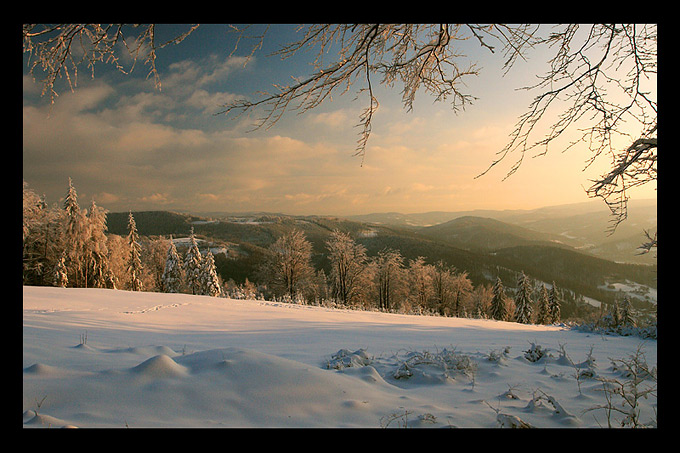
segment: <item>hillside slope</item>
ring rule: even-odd
[[[444,223],[419,229],[418,233],[431,238],[442,241],[463,249],[489,252],[508,247],[533,244],[550,245],[558,247],[568,247],[560,241],[558,236],[548,233],[538,232],[519,226],[510,224],[489,218],[470,216],[464,216]]]
[[[611,303],[618,297],[616,293],[601,288],[615,282],[634,282],[656,288],[656,267],[620,264],[598,258],[573,250],[567,250],[564,245],[548,241],[551,236],[489,219],[469,218],[430,228],[431,237],[419,231],[391,226],[370,224],[332,217],[267,215],[221,219],[203,219],[199,217],[172,213],[146,213],[133,213],[140,234],[173,234],[177,237],[186,236],[192,227],[198,236],[232,244],[233,252],[228,259],[221,255],[215,258],[218,270],[225,281],[232,279],[238,282],[255,279],[255,270],[265,256],[265,249],[279,237],[296,229],[302,230],[313,247],[313,263],[317,269],[324,269],[328,276],[329,266],[326,243],[331,232],[336,229],[350,233],[355,240],[365,246],[369,256],[374,256],[380,251],[387,248],[399,250],[407,262],[423,255],[429,264],[441,260],[460,271],[466,271],[474,285],[491,284],[499,275],[507,287],[515,287],[517,273],[524,271],[531,277],[550,283],[554,281],[561,287],[600,301]],[[126,234],[128,213],[111,213],[109,231],[116,234]],[[455,238],[441,239],[453,224],[462,235]],[[166,230],[159,219],[167,219],[169,224]],[[466,237],[464,245],[459,237]]]
[[[144,293],[118,290],[24,286],[23,295],[22,411],[24,428],[82,427],[87,428],[381,428],[496,428],[518,419],[539,428],[607,427],[607,411],[583,412],[607,402],[600,380],[584,377],[577,383],[573,364],[597,378],[623,380],[623,372],[611,366],[613,360],[627,360],[641,348],[639,337],[593,335],[562,327],[449,317],[414,316],[183,294]],[[656,421],[657,392],[639,400],[639,422],[647,424]],[[644,363],[651,369],[657,366],[657,340],[647,340],[642,349]],[[537,362],[530,352],[533,342],[544,354]],[[655,379],[646,376],[637,389],[655,385]],[[611,414],[615,424],[625,416],[616,412]],[[542,396],[550,396],[558,407]]]

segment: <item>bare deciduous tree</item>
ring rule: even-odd
[[[383,84],[392,88],[397,81],[402,84],[402,101],[405,109],[411,110],[418,90],[423,89],[437,101],[449,101],[454,111],[462,110],[476,98],[462,89],[464,80],[479,73],[475,63],[469,61],[459,45],[464,40],[474,40],[482,48],[494,53],[499,46],[504,59],[503,71],[507,72],[533,48],[548,48],[553,56],[547,61],[548,69],[536,83],[524,88],[538,93],[518,121],[509,141],[480,177],[513,153],[520,153],[505,177],[517,172],[527,152],[539,148],[536,156],[543,155],[568,131],[578,130],[580,136],[566,145],[559,145],[564,150],[584,142],[592,152],[586,167],[605,152],[612,156],[610,170],[593,182],[587,192],[590,197],[601,197],[613,213],[612,232],[627,215],[627,189],[656,180],[657,118],[656,83],[657,61],[657,26],[644,24],[570,24],[555,26],[488,24],[313,24],[298,27],[301,38],[280,48],[273,54],[286,59],[307,50],[316,51],[311,74],[286,85],[277,85],[274,93],[264,93],[256,100],[235,100],[219,113],[238,115],[260,109],[265,110],[255,127],[271,127],[289,110],[305,113],[337,94],[343,94],[355,86],[357,96],[366,95],[366,106],[359,118],[360,131],[355,154],[363,158],[371,131],[373,117],[379,106],[374,90],[375,76]],[[156,50],[173,43],[181,43],[198,25],[162,44],[156,44],[155,25],[134,26],[131,30],[120,24],[78,24],[42,25],[28,24],[23,27],[24,53],[28,53],[31,75],[38,66],[45,74],[43,94],[55,95],[54,81],[64,76],[72,87],[72,74],[77,76],[77,67],[84,62],[93,73],[96,62],[107,62],[126,72],[120,62],[122,49],[132,56],[133,64],[141,57],[149,67],[149,74],[160,89],[160,80],[155,66]],[[250,34],[254,27],[233,28],[237,34],[236,51],[242,40],[255,39],[250,55],[261,47],[269,26],[263,25],[264,30]],[[545,122],[550,123],[544,136],[534,141],[533,136]],[[616,139],[623,137],[629,145],[622,147]]]
[[[136,25],[114,24],[24,24],[22,29],[24,53],[29,55],[28,64],[31,74],[35,76],[36,68],[40,69],[44,74],[42,95],[49,94],[51,101],[58,95],[54,86],[56,80],[63,77],[67,80],[69,87],[73,90],[77,84],[78,67],[85,63],[93,78],[96,64],[103,63],[111,64],[124,73],[132,72],[139,58],[143,58],[145,64],[149,66],[148,77],[153,77],[156,87],[160,90],[161,82],[156,66],[156,51],[171,44],[180,43],[196,29],[198,25],[191,26],[189,30],[163,43],[156,43],[155,24]],[[130,68],[126,69],[120,60],[125,54],[130,55],[132,62]]]

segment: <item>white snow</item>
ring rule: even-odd
[[[589,334],[555,326],[536,326],[496,321],[392,314],[179,294],[137,293],[118,290],[23,287],[23,427],[177,427],[335,427],[388,428],[507,427],[563,428],[608,426],[605,409],[586,411],[606,403],[602,382],[589,376],[625,380],[622,369],[613,367],[610,359],[627,359],[641,349],[650,368],[657,366],[657,341],[630,337]],[[656,392],[640,402],[640,422],[655,423]],[[624,417],[613,411],[611,419],[617,423]],[[639,386],[651,386],[654,382],[647,378]],[[575,374],[587,370],[577,382]],[[532,361],[541,350],[541,360]]]

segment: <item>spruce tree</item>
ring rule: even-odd
[[[177,251],[171,236],[170,239],[170,245],[167,252],[167,256],[164,271],[162,277],[162,288],[165,293],[176,293],[180,292],[182,281],[182,270],[181,259]]]
[[[202,268],[201,264],[202,258],[194,235],[194,231],[192,227],[190,235],[190,246],[185,257],[183,265],[183,271],[184,269],[186,283],[192,294],[201,294],[201,278]]]
[[[502,282],[499,276],[497,279],[493,287],[493,297],[490,306],[490,315],[492,319],[496,320],[505,321],[507,317],[506,297]]]
[[[216,297],[220,296],[222,292],[214,261],[214,256],[209,249],[202,260],[202,271],[201,275],[202,281],[202,294]]]
[[[516,306],[515,313],[515,318],[516,322],[527,324],[531,322],[532,309],[530,293],[530,285],[528,277],[522,272],[518,278],[518,289],[515,302]]]
[[[621,311],[621,320],[624,326],[631,327],[635,327],[636,323],[633,313],[632,305],[628,296],[625,296],[623,304]]]
[[[539,296],[537,309],[537,313],[536,324],[551,324],[551,319],[549,301],[549,295],[545,285],[542,285]]]
[[[77,193],[70,177],[69,180],[69,187],[64,202],[65,219],[64,230],[64,249],[67,253],[65,262],[69,274],[74,277],[70,280],[74,286],[78,287],[86,285],[83,278],[85,267],[85,247],[87,234],[86,229],[86,221],[85,217],[81,211],[77,199]]]
[[[107,238],[105,233],[107,228],[106,223],[106,210],[98,207],[93,199],[92,201],[87,216],[89,228],[89,236],[86,249],[87,263],[88,286],[99,288],[107,287],[108,261],[108,257]]]
[[[129,257],[127,263],[127,269],[130,279],[128,285],[129,289],[133,291],[143,291],[143,283],[141,279],[142,270],[141,257],[141,246],[139,243],[139,237],[136,226],[136,223],[131,212],[129,213],[128,230],[128,243],[130,247]]]
[[[549,307],[550,319],[550,323],[557,323],[561,321],[560,299],[559,298],[555,282],[553,281],[551,289],[549,295],[549,301],[548,303]]]

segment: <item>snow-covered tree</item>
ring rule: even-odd
[[[85,286],[86,284],[84,277],[86,266],[86,255],[85,250],[86,244],[89,234],[86,218],[79,206],[77,199],[77,193],[70,177],[69,180],[69,185],[64,202],[65,219],[64,228],[64,249],[67,253],[66,258],[66,265],[69,272],[69,280],[75,287]]]
[[[551,324],[551,319],[549,301],[549,294],[544,284],[541,287],[539,294],[537,306],[536,323],[539,324]]]
[[[48,284],[52,282],[52,272],[61,256],[64,249],[63,244],[63,227],[64,211],[57,207],[49,208],[44,197],[39,196],[36,192],[29,188],[24,180],[23,185],[23,283],[31,285],[37,285]]]
[[[202,257],[195,238],[193,227],[190,234],[190,245],[184,259],[183,267],[186,283],[192,294],[200,294],[201,290]]]
[[[531,293],[531,285],[527,276],[523,272],[519,275],[517,283],[518,287],[515,299],[515,321],[517,322],[526,324],[531,323],[532,310]]]
[[[141,246],[139,243],[139,236],[134,218],[130,211],[128,222],[128,235],[129,255],[127,263],[127,270],[129,278],[128,284],[128,288],[133,291],[143,291],[143,283],[141,279],[142,268],[141,257]]]
[[[621,308],[621,321],[624,326],[629,327],[633,327],[637,324],[633,312],[633,310],[630,299],[627,295],[624,299],[623,304]]]
[[[425,263],[425,258],[421,256],[414,260],[410,260],[408,268],[408,278],[410,290],[410,296],[411,300],[417,307],[424,308],[428,307],[430,299],[433,295],[432,278],[432,266]]]
[[[497,277],[496,281],[493,287],[493,297],[491,301],[490,308],[490,315],[492,319],[496,320],[505,321],[508,315],[507,311],[505,291],[500,277]]]
[[[329,252],[329,259],[331,264],[330,279],[332,291],[335,298],[341,303],[346,305],[352,303],[364,293],[366,289],[366,280],[368,265],[368,261],[365,247],[355,242],[348,233],[344,233],[338,230],[336,230],[331,233],[329,240],[325,243]]]
[[[434,309],[438,311],[440,315],[444,315],[448,311],[451,301],[451,280],[453,277],[454,269],[447,266],[442,259],[433,265],[432,274],[433,298]]]
[[[89,230],[89,237],[86,243],[87,286],[99,288],[106,287],[106,282],[108,270],[108,252],[106,230],[106,210],[97,206],[93,199],[87,214]]]
[[[556,323],[561,321],[561,311],[560,306],[561,304],[556,285],[554,281],[553,281],[551,289],[549,293],[549,303],[550,323]]]
[[[455,316],[464,316],[465,310],[465,306],[470,297],[473,290],[473,285],[468,276],[467,272],[462,272],[453,275],[452,286],[452,291],[454,312]]]
[[[201,293],[205,295],[216,297],[221,296],[222,292],[220,283],[215,266],[214,257],[209,248],[207,252],[202,258],[201,287],[202,288]]]
[[[65,254],[62,254],[61,258],[57,262],[54,269],[53,285],[59,287],[66,287],[68,283],[68,278],[67,271],[65,263]]]
[[[167,293],[179,293],[182,285],[182,263],[171,236],[170,239],[170,244],[168,248],[166,261],[164,271],[162,277],[162,290]]]
[[[479,319],[487,319],[490,304],[493,297],[493,290],[489,287],[485,285],[479,285],[473,289],[471,297],[473,316]]]
[[[376,289],[379,309],[388,311],[396,308],[399,304],[399,296],[406,291],[406,274],[403,265],[403,258],[399,251],[390,249],[386,249],[379,252],[374,260]]]
[[[142,265],[144,269],[144,286],[147,291],[163,291],[163,275],[165,268],[167,257],[167,253],[169,245],[167,239],[160,237],[143,237],[141,243],[143,252],[142,257]]]
[[[301,230],[295,229],[293,231],[278,238],[273,244],[269,246],[267,256],[259,271],[261,278],[278,297],[286,296],[289,300],[294,301],[299,298],[314,276],[314,270],[311,263],[312,246]]]

